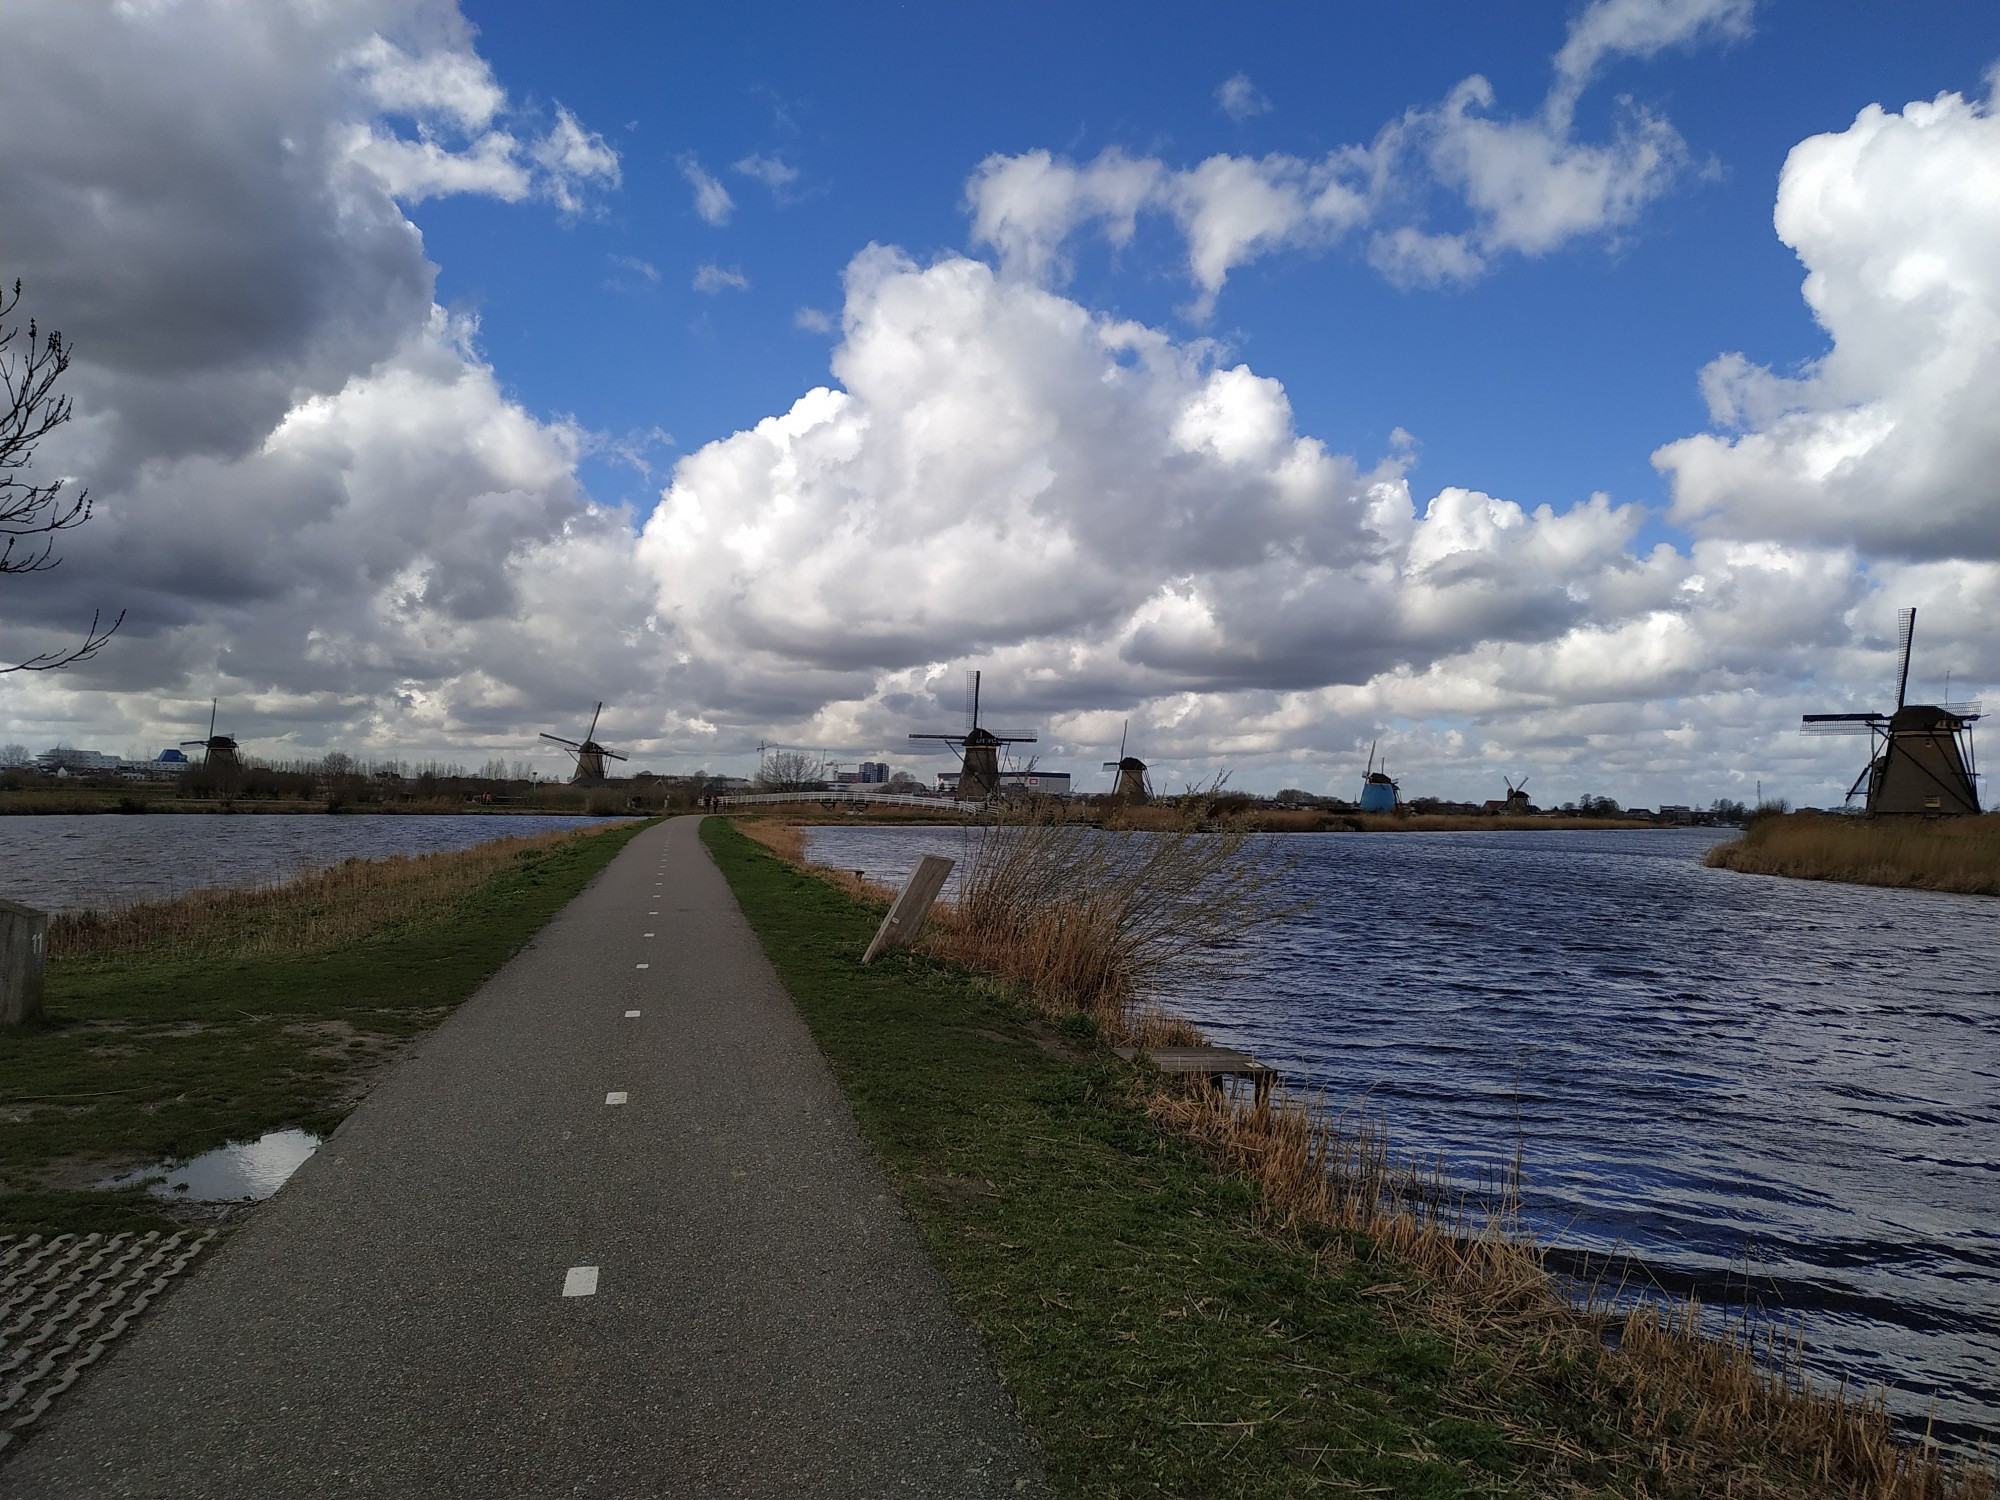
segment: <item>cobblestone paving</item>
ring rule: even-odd
[[[216,1231],[0,1237],[0,1451],[5,1451],[105,1350],[212,1238]]]

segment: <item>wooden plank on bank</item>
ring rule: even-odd
[[[899,894],[862,958],[863,965],[888,948],[908,946],[914,939],[955,863],[949,858],[925,854]]]
[[[1266,1101],[1277,1076],[1276,1070],[1235,1049],[1209,1046],[1170,1046],[1143,1048],[1132,1046],[1119,1046],[1112,1049],[1122,1060],[1135,1061],[1142,1057],[1163,1073],[1207,1079],[1218,1088],[1227,1077],[1243,1077],[1251,1080],[1256,1103],[1260,1105]]]

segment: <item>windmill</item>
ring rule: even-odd
[[[241,773],[241,763],[238,756],[238,741],[229,735],[216,733],[215,727],[219,700],[212,700],[209,732],[206,738],[179,742],[181,748],[200,747],[204,749],[203,770],[214,772],[219,779],[232,779]]]
[[[1508,790],[1503,806],[1504,812],[1508,814],[1525,814],[1530,811],[1530,803],[1525,791],[1528,779],[1525,775],[1519,784],[1515,783],[1509,778],[1504,777]]]
[[[624,755],[608,749],[594,739],[594,735],[603,705],[599,701],[583,740],[579,743],[543,731],[539,737],[563,746],[576,760],[576,768],[570,784],[594,784],[604,781],[607,775],[606,760],[627,760]]]
[[[984,800],[998,794],[1000,787],[1000,746],[1036,742],[1035,735],[996,735],[979,724],[979,708],[981,673],[975,670],[970,675],[967,730],[962,734],[914,733],[909,736],[912,740],[938,740],[957,747],[961,757],[961,771],[954,793],[955,798]]]
[[[1900,611],[1898,686],[1894,712],[1803,715],[1802,733],[1870,735],[1871,758],[1846,795],[1849,801],[1865,790],[1865,810],[1871,814],[1975,814],[1980,811],[1970,727],[1981,715],[1979,703],[1909,705],[1906,701],[1916,610],[1912,608]]]
[[[1387,775],[1385,757],[1380,768],[1376,767],[1376,742],[1372,742],[1368,765],[1364,778],[1359,806],[1363,812],[1395,812],[1399,799],[1399,785]]]
[[[1120,756],[1116,761],[1103,763],[1103,768],[1115,770],[1118,774],[1113,796],[1114,800],[1132,805],[1140,805],[1149,802],[1152,798],[1146,762],[1136,757],[1126,755],[1126,742],[1129,720],[1121,730]]]

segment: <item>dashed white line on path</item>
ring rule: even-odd
[[[652,932],[647,932],[642,935],[649,940],[656,935]]]
[[[641,1010],[633,1009],[624,1012],[625,1018],[639,1018],[642,1014]]]
[[[636,965],[637,970],[645,970],[649,968],[649,964],[642,962]]]
[[[564,1298],[596,1295],[598,1287],[599,1266],[571,1266],[566,1272],[562,1293]]]
[[[605,1105],[618,1106],[625,1105],[629,1099],[626,1091],[614,1091],[606,1093]]]

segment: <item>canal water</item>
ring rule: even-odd
[[[269,884],[340,863],[350,857],[375,858],[464,848],[496,838],[524,836],[597,824],[607,819],[564,815],[190,815],[98,815],[0,816],[0,896],[48,911],[111,910],[209,887]]]
[[[1702,865],[1716,831],[1280,835],[1268,841],[1292,861],[1284,893],[1306,911],[1231,953],[1223,971],[1163,998],[1218,1042],[1241,1047],[1283,1070],[1289,1085],[1377,1115],[1401,1154],[1443,1157],[1461,1182],[1488,1180],[1523,1153],[1526,1217],[1537,1232],[1569,1248],[1617,1255],[1660,1286],[1797,1320],[1815,1372],[1885,1386],[1898,1416],[1962,1442],[2000,1442],[2000,903],[1994,899],[1747,876]],[[813,828],[811,857],[897,884],[926,851],[965,861],[977,836],[958,829]]]

